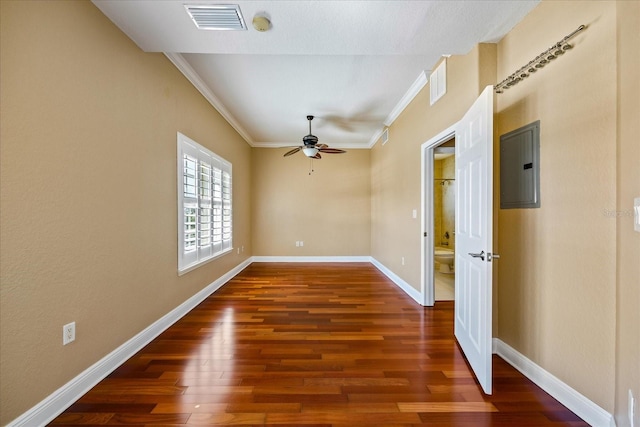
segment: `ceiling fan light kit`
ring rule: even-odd
[[[304,154],[308,157],[312,157],[316,156],[317,153],[318,155],[318,149],[315,147],[304,147],[302,150]]]
[[[303,145],[292,149],[284,154],[284,158],[296,153],[302,151],[304,155],[312,159],[321,159],[321,155],[320,153],[337,154],[345,153],[347,151],[330,147],[325,144],[318,144],[318,137],[311,133],[311,122],[314,118],[313,114],[306,117],[309,122],[309,134],[303,137]]]

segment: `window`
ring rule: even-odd
[[[178,161],[178,272],[184,273],[207,261],[215,258],[232,250],[232,164],[178,132],[177,139]]]

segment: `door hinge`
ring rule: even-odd
[[[424,237],[427,237],[427,232],[424,232]]]

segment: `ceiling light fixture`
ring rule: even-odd
[[[284,154],[284,158],[290,156],[300,151],[302,151],[304,155],[312,159],[320,159],[322,158],[320,153],[335,154],[345,153],[345,151],[341,149],[331,148],[326,144],[318,144],[318,137],[311,133],[311,122],[315,116],[308,114],[307,119],[309,122],[309,134],[302,137],[303,145],[294,148],[288,151]]]
[[[308,157],[315,157],[319,150],[315,147],[305,147],[303,148],[302,149],[303,153]]]

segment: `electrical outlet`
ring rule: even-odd
[[[404,267],[405,263],[405,259],[403,256],[401,259],[401,263]]]
[[[238,246],[237,250],[237,254],[240,254],[240,249]]]
[[[300,246],[300,242],[298,241],[296,241],[295,244],[296,247],[299,247]]]
[[[244,250],[244,246],[241,246],[241,251],[243,254]]]
[[[298,242],[300,243],[300,247],[303,247],[304,246],[304,242],[302,241]]]
[[[76,326],[74,321],[70,323],[63,326],[63,345],[67,345],[75,340],[75,335],[76,331],[75,326]]]
[[[634,427],[635,409],[635,398],[631,389],[629,389],[628,392],[628,415],[629,419],[630,427]]]

